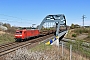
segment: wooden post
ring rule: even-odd
[[[70,60],[73,60],[71,59],[72,55],[72,45],[70,45]]]
[[[63,57],[63,41],[62,43],[62,59]]]

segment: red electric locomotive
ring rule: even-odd
[[[24,41],[29,38],[32,37],[34,37],[40,35],[40,33],[38,29],[25,29],[21,30],[17,30],[15,34],[15,40],[18,41]]]

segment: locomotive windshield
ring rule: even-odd
[[[16,34],[22,34],[22,31],[16,31]]]

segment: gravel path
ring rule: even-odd
[[[83,34],[78,36],[77,35],[77,39],[83,39],[89,36],[85,34]]]

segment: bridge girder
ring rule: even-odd
[[[47,15],[43,20],[40,25],[38,29],[41,30],[42,27],[44,23],[49,22],[55,22],[56,24],[56,35],[57,37],[59,33],[59,29],[61,25],[64,25],[66,28],[67,31],[66,23],[66,19],[64,14],[58,14],[56,15]]]

